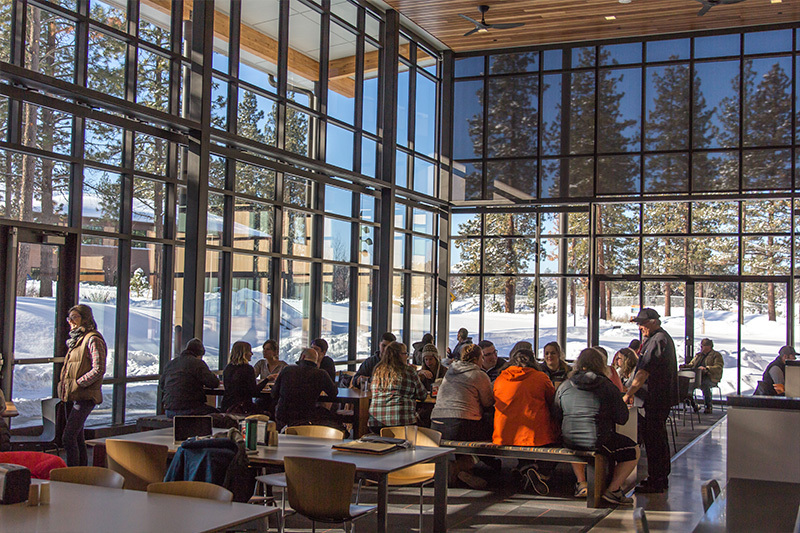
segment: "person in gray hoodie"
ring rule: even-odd
[[[561,426],[563,444],[572,449],[593,450],[612,459],[615,466],[608,489],[602,496],[606,501],[617,504],[631,504],[632,500],[622,493],[621,486],[635,467],[639,456],[638,445],[627,437],[616,433],[616,424],[624,424],[628,418],[628,409],[618,389],[605,374],[606,363],[602,355],[595,348],[587,348],[581,352],[568,379],[557,389],[553,407],[553,417]],[[587,492],[585,465],[574,465],[573,469],[578,481],[575,488],[575,497],[585,496]]]
[[[431,428],[442,433],[442,438],[448,440],[476,441],[491,440],[493,425],[490,418],[483,415],[485,411],[493,412],[494,397],[491,382],[488,375],[482,370],[482,349],[477,345],[471,344],[465,346],[461,353],[461,359],[453,361],[440,386],[436,403],[431,415],[432,423]],[[453,471],[456,477],[471,487],[478,489],[485,488],[486,481],[470,472],[475,462],[472,456],[457,456]]]

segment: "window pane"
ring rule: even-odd
[[[538,137],[538,85],[536,77],[525,76],[523,77],[506,77],[489,80],[488,110],[487,157],[535,156]]]
[[[289,209],[283,210],[283,229],[282,252],[283,254],[311,257],[312,250],[311,246],[312,224],[313,218],[311,214]]]
[[[599,62],[600,65],[612,65],[621,64],[640,63],[642,60],[642,43],[625,43],[623,44],[609,45],[600,47]]]
[[[652,41],[646,43],[647,53],[647,62],[685,59],[689,59],[690,49],[690,39],[673,39],[675,40]]]
[[[169,59],[159,54],[151,53],[140,48],[138,52],[136,101],[151,108],[165,112],[169,112],[169,99],[170,65]]]
[[[500,54],[490,56],[490,74],[516,73],[527,72],[534,72],[538,71],[538,52],[518,52],[514,53]]]
[[[434,234],[435,215],[431,212],[416,208],[412,208],[412,230],[430,235]]]
[[[598,240],[598,244],[597,269],[598,273],[613,274],[638,274],[639,270],[639,238],[613,238],[605,237]]]
[[[224,206],[225,198],[223,194],[209,193],[208,198],[207,233],[206,238],[207,244],[216,245],[221,245],[225,229],[224,226]]]
[[[791,152],[787,150],[748,150],[743,152],[743,185],[745,189],[778,190],[791,188]]]
[[[739,114],[738,110],[739,104],[739,61],[719,61],[719,62],[695,63],[694,93],[693,100],[699,104],[693,107],[693,144],[695,148],[736,147],[739,143]],[[715,129],[719,130],[716,134]]]
[[[98,328],[107,343],[107,356],[106,365],[108,377],[112,376],[115,359],[115,348],[117,307],[116,303],[117,293],[119,239],[83,236],[80,251],[80,265],[79,304],[90,305]]]
[[[120,175],[118,174],[87,167],[84,171],[82,211],[84,229],[115,232],[119,231],[121,191]]]
[[[323,259],[346,262],[351,261],[351,223],[347,221],[326,217],[324,219],[323,254]]]
[[[392,331],[396,332],[397,338],[402,339],[403,335],[403,321],[405,277],[403,274],[395,273],[393,277],[393,284],[392,319]]]
[[[206,260],[204,282],[203,342],[206,350],[203,359],[208,365],[211,370],[220,370],[219,355],[222,311],[221,306],[222,280],[221,274],[222,266],[222,253],[216,251],[208,250],[206,254]]]
[[[518,277],[498,276],[484,278],[484,307],[483,311],[484,329],[484,338],[492,341],[501,356],[507,357],[514,344],[521,340],[533,341],[534,333],[535,285],[533,277]],[[478,330],[478,310],[471,308],[468,312],[463,313],[454,322],[451,314],[451,347],[455,344],[456,331],[460,327],[465,327],[475,335]]]
[[[638,156],[613,156],[599,157],[597,167],[598,179],[597,190],[598,194],[638,194],[641,192],[640,185],[640,157]]]
[[[360,225],[361,230],[359,240],[359,256],[358,260],[361,264],[372,265],[374,260],[374,244],[375,240],[374,233],[374,227],[365,225]]]
[[[426,333],[431,332],[431,314],[433,303],[434,277],[419,275],[411,275],[411,299],[410,303],[411,327],[411,331],[410,335],[412,339],[420,338]]]
[[[454,201],[474,200],[482,198],[482,167],[481,163],[464,162],[456,161],[453,166],[451,199]]]
[[[273,219],[273,207],[269,204],[237,198],[234,204],[234,219],[233,246],[237,248],[245,248],[249,250],[263,251],[268,252],[272,251]]]
[[[485,272],[494,273],[507,273],[511,274],[522,273],[534,274],[535,270],[535,238],[490,238],[485,240],[485,248],[483,256]],[[480,261],[480,257],[470,258],[476,261]]]
[[[275,146],[277,109],[275,102],[270,99],[240,87],[239,92],[237,133],[246,138],[269,145]]]
[[[695,58],[705,58],[722,56],[727,55],[739,55],[740,47],[740,35],[736,34],[729,34],[727,35],[720,35],[704,37],[698,37],[694,39],[695,48],[694,50]]]
[[[163,238],[166,212],[165,183],[144,179],[136,177],[134,181],[133,204],[133,234],[159,238]]]
[[[167,164],[168,150],[170,143],[161,138],[139,133],[135,133],[135,151],[134,168],[139,171],[164,176],[167,174]]]
[[[125,81],[126,47],[124,42],[98,31],[91,30],[89,31],[87,88],[99,91],[105,94],[119,98],[125,98]]]
[[[689,145],[689,114],[690,102],[689,65],[682,64],[659,67],[646,68],[646,89],[647,93],[645,146],[646,150],[672,150],[687,149]],[[707,132],[709,128],[710,113],[703,112],[706,106],[705,101],[701,99],[694,102],[695,107],[700,106],[700,110],[695,109],[695,119],[694,130],[695,134]],[[705,145],[705,141],[701,144],[696,141],[695,145]],[[701,123],[697,124],[698,119]]]
[[[569,184],[568,193],[569,197],[585,197],[592,196],[593,177],[594,173],[592,157],[576,157],[561,161],[567,164],[569,175]]]
[[[357,357],[359,359],[365,358],[372,354],[371,337],[372,311],[372,270],[366,269],[358,269],[358,298],[357,305],[358,305],[356,322],[357,326],[357,339],[356,343]]]
[[[243,340],[251,344],[254,352],[260,353],[260,345],[269,338],[271,289],[270,285],[271,259],[267,257],[233,253],[231,328],[231,340]]]
[[[556,155],[561,153],[562,140],[561,135],[561,101],[562,75],[543,75],[542,94],[542,141],[541,139],[542,153],[550,155]]]
[[[163,244],[133,241],[131,249],[131,273],[129,298],[127,376],[158,375],[161,333],[161,310],[163,302]],[[155,410],[155,390],[148,390],[153,400],[152,410]],[[113,370],[106,374],[113,374]],[[137,406],[131,406],[134,410]]]
[[[328,98],[328,115],[351,125],[354,124],[356,45],[356,36],[335,22],[331,22],[330,28]]]
[[[595,77],[594,72],[575,72],[570,75],[571,85],[570,125],[569,136],[569,154],[592,153],[594,146],[595,112]]]
[[[309,149],[311,144],[310,137],[311,131],[310,126],[311,118],[308,114],[287,106],[286,114],[285,143],[285,149],[290,152],[308,157],[310,156]]]
[[[135,423],[139,418],[149,416],[155,416],[156,414],[158,383],[157,379],[152,381],[134,382],[126,383],[125,414],[125,423]]]
[[[414,191],[430,196],[434,196],[435,192],[435,172],[436,168],[434,164],[427,161],[418,157],[414,159]]]
[[[726,191],[737,190],[739,186],[739,163],[738,154],[734,152],[711,152],[707,153],[693,153],[693,191]]]
[[[246,194],[266,199],[274,199],[275,195],[275,184],[276,174],[274,170],[238,161],[236,163],[236,182],[235,189],[237,193]]]
[[[643,242],[643,275],[686,275],[690,269],[688,265],[690,250],[689,248],[691,241],[681,237],[672,238],[645,238]]]
[[[644,193],[653,193],[688,192],[689,186],[689,178],[688,174],[689,158],[687,153],[672,153],[659,155],[645,156]]]
[[[435,157],[436,153],[436,119],[437,115],[436,108],[437,87],[435,81],[422,74],[417,73],[416,96],[415,123],[415,141],[414,150],[429,157]]]
[[[613,70],[601,69],[599,73],[598,84],[600,88],[598,116],[598,150],[602,152],[622,152],[640,149],[641,117],[641,69],[621,69]]]
[[[14,332],[14,357],[19,360],[55,356],[56,298],[58,291],[60,254],[58,247],[20,242],[17,253],[16,312],[13,318],[15,327]],[[25,397],[16,385],[20,385],[23,390],[27,387],[36,388],[33,382],[15,382],[14,395]],[[38,364],[23,372],[27,377],[34,378],[29,373],[35,370],[43,370]],[[41,420],[41,410],[38,419]]]
[[[76,34],[75,23],[51,13],[29,5],[28,9],[25,58],[25,65],[27,69],[71,83],[74,82],[74,64]],[[6,24],[10,23],[11,15],[10,11],[12,2],[2,2],[10,12],[4,15],[8,18]],[[10,47],[10,41],[5,50],[4,54],[8,54]],[[2,14],[3,8],[0,8],[0,18]],[[9,61],[6,55],[3,61]],[[1,44],[6,39],[0,39]]]
[[[453,149],[454,159],[480,158],[482,154],[483,120],[482,102],[483,98],[483,81],[478,81],[456,82],[454,93],[454,101],[460,103],[454,109],[453,131],[454,131]]]
[[[329,344],[328,355],[336,361],[342,361],[347,360],[349,349],[349,333],[350,267],[340,265],[322,264],[322,319],[321,336],[327,340]]]
[[[311,208],[314,188],[314,182],[308,179],[289,175],[284,176],[284,202],[301,207]]]
[[[743,231],[747,233],[789,233],[791,230],[791,222],[790,201],[786,199],[778,199],[774,200],[753,200],[743,202],[743,218],[742,223]]]
[[[412,249],[411,270],[422,271],[432,273],[436,271],[434,260],[434,243],[433,239],[429,239],[417,236],[412,236]]]
[[[373,140],[366,137],[362,138],[361,168],[360,173],[364,175],[372,178],[376,177],[377,153],[377,143]]]
[[[483,74],[484,66],[484,58],[481,56],[476,56],[474,57],[460,58],[455,60],[455,77],[479,76]]]
[[[611,235],[619,234],[624,235],[637,234],[639,229],[640,204],[609,204],[598,206],[598,214],[596,222],[597,231],[598,235],[606,234]]]
[[[791,78],[792,66],[790,57],[781,57],[777,58],[753,59],[744,61],[744,93],[743,146],[769,146],[789,144],[791,139],[792,82]]]
[[[88,159],[111,165],[118,166],[122,166],[122,146],[123,130],[113,125],[86,119],[85,124],[85,149],[84,156]]]
[[[736,237],[697,237],[688,239],[689,261],[689,275],[733,275],[737,273],[739,248]]]
[[[90,17],[97,21],[122,31],[126,30],[127,17],[124,9],[112,5],[101,0],[92,0],[91,4]]]
[[[645,233],[673,233],[684,234],[689,232],[689,203],[654,203],[652,204],[644,204],[643,225],[642,231]]]
[[[739,220],[739,202],[709,201],[707,202],[694,202],[692,205],[692,220],[691,233],[733,233],[738,230]]]
[[[393,267],[396,269],[402,269],[406,268],[406,246],[405,248],[406,240],[406,235],[395,231],[394,242],[394,258]]]
[[[66,163],[19,153],[7,152],[0,149],[0,162],[5,170],[5,175],[0,183],[0,218],[4,218],[24,221],[66,226],[69,199],[70,165]]]
[[[328,123],[327,127],[326,148],[326,162],[333,165],[349,170],[353,170],[354,136],[353,132]]]
[[[746,275],[781,275],[790,273],[790,237],[765,236],[761,237],[743,237],[742,242],[742,273]]]
[[[397,143],[399,146],[408,147],[409,135],[409,126],[408,122],[409,116],[409,72],[406,66],[401,62],[399,67],[400,71],[397,76],[398,89],[397,98]]]

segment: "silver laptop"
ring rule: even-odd
[[[173,420],[173,428],[174,444],[179,445],[186,440],[192,437],[202,437],[211,436],[213,432],[212,417],[207,415],[176,415]]]

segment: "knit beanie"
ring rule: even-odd
[[[201,340],[197,338],[192,338],[187,344],[182,354],[182,355],[201,356],[205,354],[205,350],[203,344]]]

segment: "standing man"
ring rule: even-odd
[[[637,391],[647,384],[647,395],[644,399],[644,420],[642,435],[647,455],[648,477],[635,487],[638,493],[663,493],[668,487],[668,477],[670,473],[670,457],[666,423],[671,406],[679,402],[676,353],[672,337],[661,327],[660,316],[653,308],[643,308],[633,320],[637,323],[642,334],[645,338],[642,344],[641,353],[632,384],[623,399],[627,403],[631,403]]]
[[[722,355],[713,349],[713,340],[706,338],[701,341],[701,350],[695,356],[690,363],[681,367],[701,371],[701,381],[700,388],[703,392],[704,401],[706,414],[713,413],[711,388],[717,385],[721,379],[724,366],[724,360]],[[697,411],[700,410],[692,398],[693,408]]]
[[[787,345],[780,348],[778,357],[768,365],[756,390],[756,394],[763,395],[781,395],[785,394],[785,362],[788,360],[795,360],[796,356],[796,352],[792,346]]]

